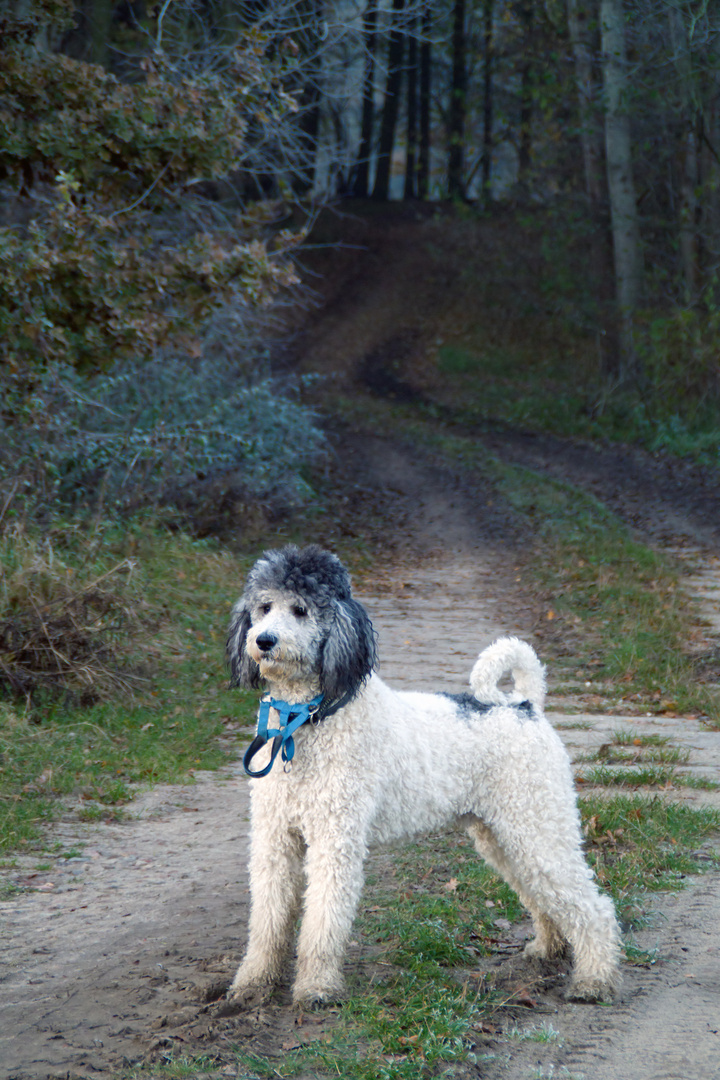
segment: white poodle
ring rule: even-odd
[[[351,596],[349,574],[337,558],[320,547],[290,547],[265,553],[250,572],[244,594],[233,609],[227,649],[234,679],[243,686],[268,688],[261,704],[257,735],[245,756],[245,767],[252,777],[251,904],[248,950],[228,993],[234,1008],[266,1001],[281,977],[297,916],[302,912],[293,1000],[306,1006],[339,1000],[343,992],[342,961],[363,884],[363,866],[370,845],[461,823],[472,838],[480,855],[510,884],[532,915],[536,937],[525,949],[529,956],[551,958],[571,945],[575,965],[569,996],[581,1000],[609,1000],[619,981],[619,933],[612,902],[599,892],[582,854],[580,825],[569,759],[561,741],[542,713],[545,690],[543,669],[531,647],[515,638],[502,638],[481,653],[469,678],[473,694],[452,695],[394,691],[372,672],[376,661],[375,635],[364,607]],[[505,695],[497,683],[512,670],[515,692]]]

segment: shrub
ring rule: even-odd
[[[246,135],[258,117],[279,119],[296,105],[283,88],[283,50],[268,55],[272,39],[258,27],[240,27],[224,50],[221,71],[208,64],[189,69],[184,57],[170,55],[158,42],[136,65],[130,82],[122,82],[101,67],[47,51],[37,30],[57,12],[58,0],[45,0],[44,6],[30,2],[27,18],[6,21],[0,52],[0,179],[6,179],[6,227],[0,229],[0,361],[19,371],[32,384],[32,369],[57,362],[89,370],[110,367],[119,356],[152,356],[159,347],[196,328],[219,305],[240,293],[245,302],[262,305],[296,279],[286,252],[300,239],[285,231],[268,243],[261,235],[264,214],[237,212],[223,219],[194,195],[199,180],[217,178],[239,168],[246,150]],[[19,203],[10,193],[19,190],[24,194]]]
[[[0,565],[2,569],[2,588],[0,592],[0,690],[32,699],[40,692],[51,698],[60,694],[88,703],[111,693],[126,692],[138,683],[138,672],[117,657],[126,655],[139,632],[148,624],[146,608],[134,585],[134,562],[125,558],[111,566],[101,565],[87,547],[85,559],[65,561],[55,549],[52,536],[39,541],[26,535],[21,529],[8,530],[0,542]]]
[[[281,497],[284,502],[301,500],[308,490],[301,477],[302,466],[322,451],[322,437],[309,410],[279,390],[268,377],[256,377],[233,356],[210,354],[196,359],[160,354],[149,360],[128,360],[109,372],[85,377],[70,366],[53,365],[36,381],[31,395],[22,390],[22,406],[10,420],[0,421],[0,489],[12,503],[34,516],[59,503],[68,508],[101,502],[106,510],[120,510],[187,495],[189,486],[211,475],[225,474],[226,481],[254,498]],[[6,378],[0,388],[12,397],[12,378]]]

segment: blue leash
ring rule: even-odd
[[[259,708],[257,735],[245,752],[243,764],[246,773],[253,778],[263,777],[269,773],[279,752],[284,762],[288,763],[292,761],[295,749],[293,734],[305,723],[317,715],[324,696],[320,694],[308,702],[292,705],[283,700],[268,698],[261,700]],[[254,771],[249,766],[255,754],[267,744],[272,737],[273,742],[270,761],[263,770]],[[268,729],[269,716],[271,707],[279,713],[279,729]]]

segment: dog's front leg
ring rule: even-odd
[[[254,819],[249,865],[251,889],[251,906],[247,952],[233,980],[228,995],[235,1005],[250,1007],[268,1001],[281,975],[300,902],[304,843],[299,835],[283,828],[263,827],[262,823]]]
[[[326,836],[309,846],[306,858],[307,884],[302,922],[298,942],[297,970],[293,993],[293,1003],[311,1006],[339,1001],[344,995],[342,963],[363,884],[363,864],[367,849],[361,837]]]

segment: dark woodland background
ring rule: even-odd
[[[628,440],[718,462],[720,191],[720,8],[715,0],[453,0],[392,0],[392,4],[309,0],[5,0],[0,19],[0,377],[2,388],[0,487],[3,520],[46,520],[55,513],[116,512],[175,500],[197,481],[230,472],[249,498],[300,501],[309,494],[304,466],[316,456],[321,437],[303,399],[302,381],[278,380],[272,353],[289,330],[285,314],[308,300],[304,258],[318,243],[352,241],[339,216],[328,232],[326,206],[369,215],[371,206],[418,207],[418,221],[441,212],[480,242],[487,222],[504,220],[505,249],[521,271],[533,262],[539,269],[533,303],[579,345],[572,372],[564,367],[562,408],[533,420],[534,377],[563,351],[525,359],[529,423]],[[455,374],[473,366],[476,357],[446,352],[440,363]],[[460,254],[451,273],[463,274]]]

